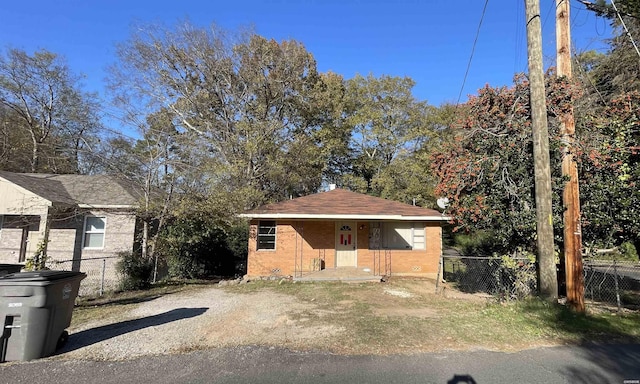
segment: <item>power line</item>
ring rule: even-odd
[[[596,85],[591,79],[585,70],[579,56],[576,52],[577,51],[573,50],[573,59],[577,61],[579,71],[581,72],[582,78],[586,79],[590,86],[592,86],[603,105],[607,105],[606,101],[599,90],[598,89]]]
[[[640,51],[633,38],[624,21],[613,0],[611,0],[611,3],[621,23],[635,50],[639,57],[640,57]]]
[[[470,68],[480,31],[486,11],[488,3],[488,0],[485,1],[480,20],[472,48],[470,56],[465,73],[460,91],[458,97],[456,104],[456,108],[458,106],[461,98]]]
[[[555,2],[550,2],[550,5],[543,21],[542,28],[541,28],[543,32],[544,32],[547,22],[550,18],[550,15],[553,10],[555,10],[556,7]]]
[[[551,1],[548,9],[544,19],[542,19],[542,25],[541,30],[544,37],[545,28],[548,20],[553,19],[551,16],[552,11],[555,11],[556,7],[555,1]],[[546,48],[553,45],[555,49],[555,39],[543,39],[542,43]],[[544,55],[545,61],[550,62],[555,62],[555,53],[551,55]],[[548,42],[551,40],[553,42]],[[545,43],[546,40],[546,45]]]
[[[516,10],[515,25],[515,51],[514,66],[513,71],[514,73],[518,72],[518,68],[520,61],[522,43],[525,37],[521,33],[522,29],[521,27],[524,23],[523,24],[524,11],[521,7],[523,6],[522,2],[517,2]]]
[[[541,29],[542,33],[544,33],[544,29],[547,24],[546,22],[550,17],[551,13],[555,8],[555,3],[551,2],[544,19],[541,16],[541,20],[543,20],[542,24]],[[528,69],[528,62],[524,62],[524,67],[522,70],[523,73],[526,73]],[[550,58],[549,57],[548,55],[545,59],[546,59]],[[526,38],[526,34],[525,32],[525,36]],[[515,70],[515,65],[514,68]]]

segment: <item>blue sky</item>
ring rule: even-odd
[[[278,40],[294,39],[303,43],[316,59],[320,71],[331,70],[349,78],[358,73],[380,75],[409,76],[417,82],[414,92],[415,96],[434,105],[457,101],[484,4],[482,0],[455,1],[435,0],[254,0],[205,1],[191,0],[172,1],[160,0],[100,0],[29,0],[25,1],[5,1],[0,12],[0,48],[13,47],[32,52],[41,47],[65,56],[73,72],[84,74],[86,88],[104,96],[103,87],[106,66],[114,61],[115,44],[126,40],[133,23],[162,23],[169,26],[185,19],[196,25],[205,26],[214,23],[230,30],[252,25],[260,35]],[[514,72],[526,71],[526,38],[523,0],[490,0],[488,5],[461,101],[487,83],[494,86],[510,85]],[[583,5],[573,0],[571,6],[574,47],[578,51],[604,48],[602,40],[610,36],[608,23],[585,10]],[[555,52],[554,0],[541,0],[545,65],[553,65]]]

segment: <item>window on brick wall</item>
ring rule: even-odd
[[[83,240],[83,247],[86,249],[102,249],[104,246],[105,235],[106,229],[106,217],[87,216],[85,218]]]
[[[406,249],[421,250],[426,249],[426,244],[425,227],[424,223],[398,222],[383,222],[379,223],[371,223],[371,227],[372,233],[369,247],[375,250],[378,246],[383,249]]]
[[[276,240],[276,221],[260,221],[258,225],[257,244],[257,250],[275,250]]]

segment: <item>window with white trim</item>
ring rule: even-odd
[[[379,246],[383,249],[397,249],[422,250],[426,249],[426,244],[425,227],[424,223],[398,222],[383,222],[379,223],[372,223],[371,228],[373,232],[370,242],[370,248],[375,249]],[[376,234],[377,231],[380,235]]]
[[[276,244],[276,221],[260,221],[258,225],[257,242],[257,250],[275,250]]]
[[[106,229],[106,217],[86,216],[84,225],[83,246],[86,249],[102,249],[104,246],[105,235]]]
[[[426,233],[424,223],[415,223],[412,228],[412,239],[413,241],[412,248],[416,250],[422,250],[426,249]]]

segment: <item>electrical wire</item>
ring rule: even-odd
[[[523,18],[522,16],[524,12],[521,7],[523,6],[523,2],[517,2],[515,22],[515,29],[516,27],[515,36],[515,51],[514,66],[513,71],[514,73],[518,72],[518,68],[520,61],[521,57],[521,53],[522,43],[525,36],[521,33],[522,29],[521,27]]]
[[[621,23],[635,50],[639,57],[640,57],[640,51],[633,38],[624,21],[613,0],[611,0],[611,3]]]
[[[545,39],[543,38],[542,42],[543,48],[543,52],[554,52],[551,56],[546,54],[543,55],[544,59],[546,63],[555,63],[556,59],[555,54],[555,39]],[[550,4],[544,19],[542,19],[541,33],[544,38],[545,34],[545,28],[547,23],[550,19],[555,20],[555,16],[551,17],[552,10],[555,14],[556,6],[556,0],[550,2]],[[555,22],[553,27],[555,31]],[[551,45],[554,49],[550,49]],[[528,61],[527,63],[527,70],[528,68]]]
[[[460,91],[457,100],[456,105],[456,109],[459,104],[466,82],[471,65],[474,54],[475,49],[478,39],[481,28],[488,4],[488,0],[485,0],[485,2],[480,20],[476,33],[470,56],[465,73]]]
[[[555,9],[555,1],[551,1],[550,5],[544,18],[540,17],[542,22],[543,22],[541,26],[541,33],[544,37],[544,29],[547,23],[546,23],[550,18],[551,11]],[[525,61],[524,66],[522,70],[523,73],[526,73],[528,69],[528,61],[529,60]],[[544,56],[545,60],[551,60],[550,56]],[[525,32],[525,37],[526,35],[526,30]],[[543,42],[544,44],[544,39]]]

